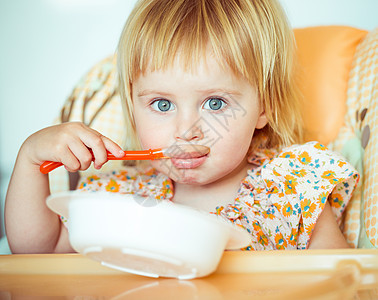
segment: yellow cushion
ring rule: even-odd
[[[361,248],[367,248],[378,247],[378,167],[378,99],[377,95],[378,87],[377,75],[378,69],[378,28],[368,33],[368,34],[362,42],[358,45],[350,74],[348,85],[347,102],[347,112],[344,119],[344,126],[341,128],[337,137],[329,146],[342,154],[357,168],[361,175],[360,181],[351,201],[346,210],[345,218],[344,234],[351,245]]]
[[[348,77],[356,47],[367,33],[366,31],[350,27],[340,26],[320,26],[294,30],[297,46],[299,62],[298,79],[304,100],[303,111],[304,117],[305,137],[306,141],[315,140],[319,141],[324,144],[327,144],[334,139],[343,123],[344,116],[346,112],[346,98]]]

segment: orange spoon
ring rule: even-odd
[[[174,145],[164,149],[154,149],[135,151],[124,151],[124,156],[119,158],[115,156],[108,152],[107,156],[108,160],[149,160],[160,159],[175,158],[188,159],[200,157],[205,155],[210,152],[210,148],[200,145],[186,144],[181,145]],[[58,167],[64,165],[60,162],[45,161],[40,167],[40,173],[46,174]],[[93,155],[92,151],[90,150]]]

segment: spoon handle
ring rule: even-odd
[[[108,160],[152,160],[157,159],[168,158],[162,153],[164,152],[160,149],[153,149],[155,150],[148,149],[150,150],[132,151],[124,151],[124,156],[119,158],[115,156],[108,152],[107,156]],[[46,174],[50,172],[58,167],[64,165],[60,162],[45,161],[45,162],[41,164],[40,168],[40,172],[44,174]],[[93,157],[93,152],[92,155]]]

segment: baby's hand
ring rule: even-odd
[[[40,165],[45,161],[61,162],[69,172],[74,172],[80,170],[84,170],[88,169],[94,156],[94,168],[99,169],[107,160],[107,150],[116,157],[122,157],[124,153],[122,149],[115,143],[95,130],[90,128],[82,123],[76,122],[69,122],[45,128],[33,134],[27,139],[22,147],[32,163]],[[89,149],[94,153],[92,158],[92,154]]]

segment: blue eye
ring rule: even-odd
[[[223,109],[224,108],[227,106],[227,103],[223,100],[219,98],[210,98],[205,102],[204,107],[206,109],[214,110],[214,111]]]
[[[173,109],[173,105],[172,104],[169,100],[163,99],[157,99],[159,100],[155,100],[151,105],[151,106],[154,110],[162,112],[166,112],[171,110]]]

